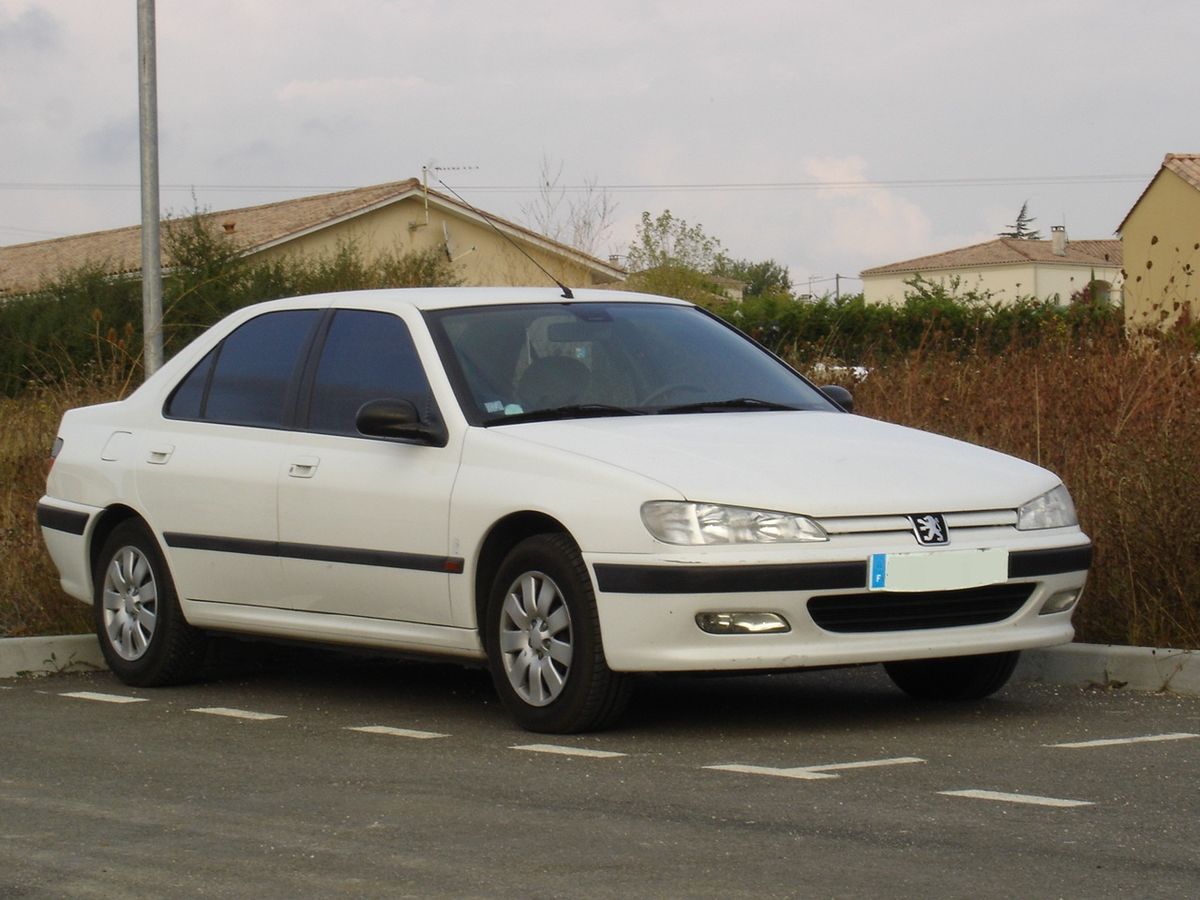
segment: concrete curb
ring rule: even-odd
[[[1200,696],[1200,651],[1075,643],[1051,648],[1024,651],[1014,677],[1018,680],[1084,687],[1124,688],[1137,691],[1164,692],[1189,696]]]
[[[1057,647],[1024,651],[1013,680],[1075,687],[1097,687],[1200,696],[1200,651],[1075,643]],[[96,636],[78,635],[0,639],[0,678],[78,671],[100,670],[106,668]]]
[[[99,670],[106,668],[96,635],[75,635],[0,639],[0,678],[9,678],[24,675],[40,675],[66,672]]]

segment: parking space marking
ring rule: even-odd
[[[1085,801],[1055,798],[1032,795],[1017,794],[983,790],[959,790],[957,791],[940,791],[942,795],[1003,802],[1061,808],[1073,808],[1095,805],[1090,801]]]
[[[833,773],[846,770],[923,763],[927,760],[914,757],[899,757],[886,759],[786,768],[769,767],[737,764],[714,765],[702,767],[705,769],[806,780],[834,779],[841,776]]]
[[[1129,738],[1099,739],[1087,741],[1042,745],[1051,748],[1078,749],[1113,746],[1131,744],[1182,740],[1200,738],[1200,734],[1188,733],[1171,733],[1167,734],[1138,736]]]
[[[347,727],[346,730],[372,734],[378,734],[418,739],[433,739],[449,737],[448,734],[378,725],[366,726]]]
[[[117,704],[146,702],[148,698],[133,697],[104,693],[83,691],[81,692],[65,692],[60,694],[60,696],[78,699],[82,699]]]
[[[513,745],[510,749],[534,752],[599,759],[624,757],[628,754],[611,751],[606,751],[546,744]]]
[[[215,707],[216,708],[195,708],[188,710],[192,712],[248,720],[262,721],[286,718],[282,715],[257,712],[239,709]]]

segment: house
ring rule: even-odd
[[[993,302],[1009,302],[1024,296],[1065,303],[1090,285],[1093,295],[1117,304],[1121,302],[1121,242],[1117,240],[1094,240],[1068,241],[1065,227],[1053,226],[1051,240],[1001,238],[937,254],[868,269],[861,272],[866,303],[904,303],[907,282],[917,277],[949,288],[957,283],[957,292],[974,291],[990,295]]]
[[[262,259],[295,254],[314,256],[333,253],[341,245],[352,241],[368,259],[387,252],[400,253],[438,248],[448,256],[461,280],[468,285],[546,285],[547,277],[512,243],[516,243],[559,281],[571,287],[583,287],[624,280],[625,270],[503,219],[478,212],[461,201],[425,187],[418,179],[397,182],[200,215],[204,226],[232,241],[242,254]],[[35,291],[57,273],[96,264],[114,275],[138,273],[141,266],[140,225],[0,248],[0,298]],[[172,263],[164,247],[164,269]]]
[[[1200,154],[1167,154],[1159,170],[1118,227],[1122,245],[1126,274],[1126,325],[1135,329],[1175,321],[1186,309],[1193,322],[1200,318],[1200,283],[1195,274],[1200,262]]]

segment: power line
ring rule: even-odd
[[[909,179],[814,181],[648,183],[640,184],[629,183],[562,185],[556,189],[567,192],[586,192],[605,191],[613,193],[803,191],[906,188],[954,188],[1008,186],[1058,186],[1147,182],[1150,176],[1143,174],[1112,174],[1063,175]],[[174,191],[280,192],[350,190],[361,188],[360,184],[161,184],[161,190]],[[140,189],[135,183],[55,182],[0,182],[0,191],[131,191]],[[471,185],[468,190],[478,193],[529,193],[541,190],[542,185]]]

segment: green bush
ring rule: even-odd
[[[924,348],[953,351],[961,355],[982,352],[1004,352],[1014,346],[1034,346],[1065,334],[1080,342],[1119,331],[1123,322],[1120,309],[1102,302],[1063,305],[1026,298],[1000,305],[989,296],[971,292],[959,294],[954,289],[916,279],[911,283],[903,305],[867,304],[861,294],[803,302],[784,294],[751,297],[739,304],[726,304],[717,312],[776,352],[806,363],[819,360],[859,363],[867,359],[888,359]]]

